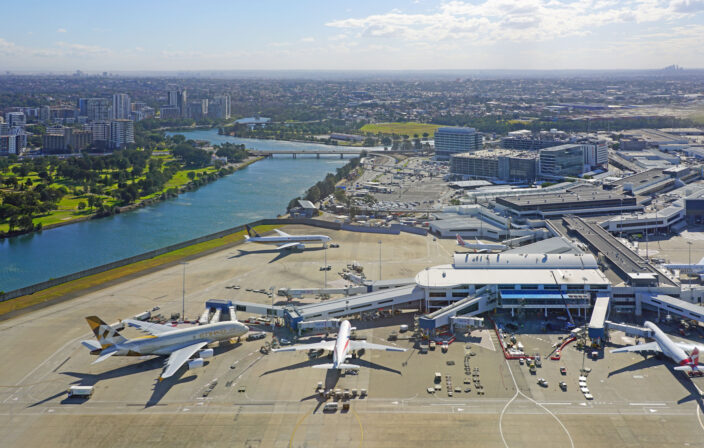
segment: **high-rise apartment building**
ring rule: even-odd
[[[26,126],[26,115],[22,112],[9,112],[5,114],[5,123],[12,127],[15,126]]]
[[[112,105],[110,104],[110,100],[103,98],[85,98],[86,115],[89,121],[108,121],[111,119],[112,111]]]
[[[119,120],[113,120],[110,124],[110,133],[109,146],[116,149],[123,148],[135,142],[134,137],[134,122],[126,119],[121,119]]]
[[[215,97],[209,104],[208,109],[208,116],[217,119],[229,119],[231,115],[231,110],[230,95],[220,95]]]
[[[84,125],[84,129],[91,132],[93,142],[107,142],[110,138],[110,133],[111,126],[109,122],[95,122],[88,124]]]
[[[131,108],[130,99],[129,95],[122,93],[118,93],[113,95],[112,115],[114,119],[129,119],[130,117]]]
[[[187,90],[176,86],[170,85],[167,90],[167,97],[169,106],[177,106],[180,112],[180,117],[184,118],[188,116],[188,109]]]
[[[450,155],[459,153],[474,152],[482,148],[482,137],[474,128],[452,127],[444,127],[437,130],[434,137],[435,143],[435,156],[437,160],[449,160]]]

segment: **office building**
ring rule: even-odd
[[[545,148],[539,151],[539,157],[540,175],[544,177],[555,177],[578,176],[584,173],[584,152],[582,146],[578,144],[567,144],[549,148]]]
[[[685,214],[688,225],[699,225],[704,223],[704,190],[701,190],[685,198]]]
[[[529,150],[536,151],[545,148],[557,146],[569,143],[569,136],[564,132],[553,129],[549,131],[541,131],[535,134],[529,130],[510,131],[507,136],[501,140],[501,146],[506,149],[525,150]]]
[[[85,100],[86,114],[88,121],[108,121],[111,119],[112,111],[112,106],[109,100],[104,98],[89,98]]]
[[[579,143],[582,147],[584,154],[584,164],[593,169],[597,167],[606,167],[608,164],[608,143],[604,140],[595,140],[580,141]]]
[[[5,114],[5,123],[12,127],[19,126],[26,126],[26,115],[22,112],[9,112]]]
[[[110,132],[109,147],[116,149],[123,148],[135,142],[134,137],[134,122],[126,119],[122,119],[120,120],[113,120],[110,124]]]
[[[451,127],[444,127],[437,130],[434,135],[435,147],[435,158],[438,160],[450,160],[450,155],[459,153],[474,152],[482,148],[482,136],[476,132],[475,128]]]
[[[538,170],[537,161],[537,154],[534,152],[499,149],[497,150],[482,150],[472,153],[451,154],[450,159],[450,173],[454,175],[471,178],[492,179],[507,181],[532,181],[536,179]]]
[[[208,116],[217,119],[229,119],[231,115],[231,108],[230,97],[231,96],[227,95],[214,96],[216,97],[209,103],[208,110]]]
[[[129,95],[122,93],[113,94],[112,115],[114,119],[129,119],[131,110],[130,99]]]

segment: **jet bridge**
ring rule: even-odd
[[[485,293],[477,296],[470,296],[449,305],[419,318],[419,327],[426,332],[431,332],[443,327],[451,324],[455,316],[460,315],[467,317],[471,317],[491,310],[497,307],[496,301],[489,301],[489,295]]]

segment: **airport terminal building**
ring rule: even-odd
[[[579,315],[591,308],[593,300],[599,296],[611,294],[611,282],[600,270],[595,257],[590,254],[522,254],[508,253],[492,254],[456,253],[452,265],[440,265],[425,269],[416,275],[416,284],[425,290],[426,311],[435,311],[465,299],[467,304],[463,314],[474,314],[496,308],[511,309],[512,313],[518,309],[542,310],[546,316],[549,309],[572,309]]]

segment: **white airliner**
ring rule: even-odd
[[[274,229],[278,236],[261,236],[247,225],[246,228],[248,235],[245,236],[246,242],[252,242],[266,244],[276,244],[279,250],[294,249],[305,249],[305,243],[322,243],[323,247],[326,247],[328,242],[331,241],[331,237],[324,235],[291,235],[277,229]]]
[[[663,266],[668,269],[673,270],[678,270],[684,272],[688,272],[695,273],[699,274],[704,273],[704,257],[696,264],[664,264]]]
[[[479,242],[479,240],[475,238],[475,242],[471,243],[465,242],[459,234],[456,235],[457,240],[457,244],[462,247],[475,250],[475,252],[498,251],[503,251],[508,249],[508,246],[498,243],[494,244],[490,243],[483,243]]]
[[[226,321],[210,324],[178,329],[170,326],[128,319],[122,322],[146,332],[151,335],[128,340],[119,334],[117,330],[95,316],[86,317],[87,322],[97,338],[97,342],[92,340],[82,341],[82,344],[91,350],[91,354],[99,356],[92,364],[104,361],[112,356],[127,356],[168,355],[164,370],[159,379],[160,381],[175,374],[182,365],[189,362],[189,368],[201,367],[204,359],[214,356],[213,349],[202,349],[210,343],[236,338],[245,334],[250,330],[247,326],[236,321]],[[198,351],[198,358],[189,361]]]
[[[661,352],[677,364],[674,370],[686,372],[691,375],[702,375],[704,370],[699,363],[699,355],[700,347],[695,345],[672,341],[667,335],[652,322],[647,321],[643,324],[648,329],[652,330],[655,341],[647,343],[630,346],[612,350],[611,353],[652,351],[650,352]]]
[[[292,346],[273,350],[275,352],[310,350],[312,349],[317,350],[321,349],[332,351],[333,355],[333,362],[331,363],[314,365],[313,368],[324,369],[341,369],[357,370],[361,367],[354,364],[346,363],[351,356],[350,350],[370,349],[371,350],[381,350],[399,352],[405,352],[406,349],[390,346],[369,343],[365,341],[354,341],[350,339],[350,335],[353,328],[348,320],[344,320],[341,324],[336,339],[317,343]]]

